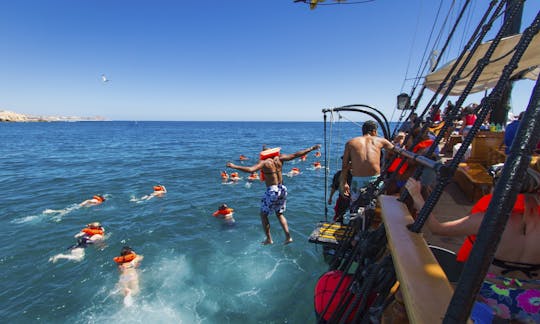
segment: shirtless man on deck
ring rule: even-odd
[[[362,131],[363,135],[358,137],[353,138],[346,143],[343,156],[340,184],[341,191],[345,194],[350,194],[352,204],[360,195],[360,189],[364,188],[370,183],[376,180],[380,174],[381,154],[382,149],[393,150],[394,144],[384,138],[377,136],[377,125],[373,120],[368,120],[362,124]],[[350,187],[346,179],[349,169],[352,175]]]
[[[289,232],[287,221],[283,214],[286,208],[287,189],[283,184],[283,176],[282,172],[283,166],[283,162],[292,160],[302,156],[312,151],[320,148],[320,145],[315,145],[311,147],[292,154],[280,154],[280,149],[278,148],[263,150],[260,155],[260,161],[256,164],[250,167],[237,165],[229,162],[226,166],[241,171],[251,173],[261,170],[261,180],[264,180],[267,188],[262,198],[261,203],[260,215],[263,228],[266,238],[262,243],[266,245],[273,243],[270,232],[270,224],[268,218],[269,213],[274,211],[282,227],[285,234],[285,244],[291,243],[292,239]]]

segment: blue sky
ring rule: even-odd
[[[359,103],[371,105],[385,112],[388,118],[392,117],[397,93],[410,91],[412,83],[404,80],[417,75],[428,37],[440,2],[433,0],[377,0],[361,4],[319,6],[316,10],[290,0],[209,0],[205,1],[67,0],[19,0],[0,2],[0,109],[39,115],[92,116],[99,115],[114,120],[191,120],[322,121],[321,109]],[[520,112],[527,103],[534,82],[519,81],[513,96],[514,111]],[[540,7],[540,1],[527,1],[522,26],[528,25]],[[477,0],[475,14],[481,14],[487,1]],[[442,1],[445,15],[452,1]],[[106,83],[100,82],[103,73],[111,80]],[[454,54],[460,45],[457,40],[453,45]]]

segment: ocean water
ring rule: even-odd
[[[310,153],[306,161],[295,160],[285,163],[284,171],[299,167],[302,174],[284,179],[289,191],[286,215],[294,242],[283,246],[284,236],[276,217],[269,216],[275,245],[261,246],[264,237],[259,216],[259,202],[265,188],[262,182],[249,183],[244,179],[235,184],[223,184],[219,176],[227,161],[242,163],[237,159],[241,153],[251,158],[245,165],[255,162],[262,145],[282,147],[282,152],[291,153],[324,141],[324,123],[266,122],[127,122],[34,123],[0,123],[0,224],[5,233],[0,238],[0,317],[4,323],[52,322],[87,323],[110,322],[185,323],[314,323],[313,292],[317,279],[327,268],[320,247],[308,242],[308,236],[319,221],[324,219],[325,197],[325,171],[311,167],[314,161],[323,161]],[[132,307],[125,308],[116,288],[119,275],[113,259],[126,244],[145,257],[139,269],[141,291]],[[48,259],[76,242],[74,236],[87,222],[101,221],[108,236],[103,246],[89,246],[82,262],[63,260],[51,264]],[[227,227],[211,215],[222,202],[235,209],[236,226]],[[165,197],[139,202],[140,197],[150,193],[155,184],[165,185],[168,191]],[[357,128],[339,134],[331,144],[338,153],[347,137],[361,133]],[[102,193],[107,199],[102,205],[82,208],[76,204]],[[330,178],[339,162],[330,160]]]

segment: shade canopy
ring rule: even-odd
[[[485,68],[473,87],[471,93],[483,91],[494,87],[497,83],[502,74],[503,68],[510,60],[515,52],[515,48],[521,38],[521,34],[517,34],[509,37],[503,38],[499,44],[491,57],[490,62]],[[540,72],[540,34],[536,34],[520,61],[511,78],[514,80],[521,79],[527,79],[536,80]],[[479,61],[485,54],[492,42],[490,41],[480,45],[453,88],[449,94],[457,96],[461,94],[473,75]],[[444,79],[454,64],[456,60],[453,60],[434,72],[426,76],[424,85],[429,89],[433,91],[437,91],[439,85]],[[459,70],[457,67],[452,76]],[[451,78],[445,83],[449,85]],[[445,86],[442,91],[447,91]],[[464,58],[469,57],[467,53]],[[465,60],[463,58],[460,64]]]

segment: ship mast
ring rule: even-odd
[[[511,107],[511,97],[513,86],[514,81],[510,80],[508,83],[501,96],[501,100],[495,105],[491,113],[490,122],[494,124],[506,125],[507,118],[508,112]],[[509,0],[506,5],[506,9],[504,18],[505,22],[511,19],[510,24],[503,37],[514,35],[520,33],[524,2],[517,0]],[[519,7],[517,14],[513,16],[509,15],[510,10],[514,5],[518,5]],[[521,107],[520,110],[526,109],[525,107]]]

